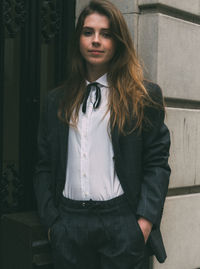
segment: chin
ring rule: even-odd
[[[103,66],[107,64],[108,63],[97,59],[96,60],[90,61],[88,61],[88,64],[95,66],[101,66],[102,65]]]

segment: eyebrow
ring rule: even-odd
[[[92,27],[87,26],[83,26],[83,29],[94,30],[94,28]],[[111,29],[109,28],[102,28],[99,30],[103,30],[108,31]]]

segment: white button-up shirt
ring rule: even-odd
[[[105,74],[96,81],[100,84],[101,90],[101,102],[98,108],[94,109],[93,104],[95,101],[95,87],[92,87],[87,103],[86,111],[85,115],[80,107],[78,123],[76,128],[70,126],[69,131],[67,167],[65,189],[64,187],[63,196],[75,200],[108,200],[121,195],[123,192],[121,185],[115,171],[114,167],[112,142],[111,142],[109,118],[111,113],[106,114],[108,102],[108,91],[109,91],[107,79],[107,75]]]

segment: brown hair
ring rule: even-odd
[[[109,19],[111,33],[116,45],[116,51],[114,56],[110,63],[111,69],[110,67],[107,74],[110,91],[109,92],[109,103],[108,110],[110,110],[110,119],[112,129],[116,123],[121,133],[127,133],[127,129],[124,123],[131,123],[133,118],[135,119],[134,126],[130,126],[129,131],[131,131],[141,127],[144,116],[144,111],[145,105],[151,100],[143,84],[143,71],[136,54],[129,30],[121,12],[111,3],[106,0],[92,0],[83,10],[79,16],[75,31],[75,35],[70,54],[71,58],[70,64],[69,77],[66,83],[65,94],[59,109],[58,115],[61,119],[62,115],[62,111],[64,111],[65,119],[69,124],[70,118],[72,123],[75,127],[77,123],[79,110],[83,99],[86,87],[85,77],[86,79],[86,69],[84,60],[80,52],[79,45],[80,38],[85,19],[89,14],[97,13],[104,15]]]

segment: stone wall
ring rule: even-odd
[[[170,129],[172,142],[170,162],[172,171],[169,194],[166,202],[162,224],[163,235],[168,257],[165,263],[161,266],[154,258],[153,263],[153,268],[158,269],[189,269],[200,268],[200,212],[199,208],[200,196],[199,190],[200,180],[200,68],[200,0],[139,0],[138,3],[140,13],[137,30],[138,34],[138,52],[143,61],[146,68],[146,74],[148,78],[156,82],[162,87],[168,107],[166,121]]]
[[[153,258],[152,265],[152,269],[189,269],[200,268],[200,166],[200,0],[111,0],[123,13],[133,37],[138,53],[143,62],[145,70],[145,76],[149,79],[159,84],[163,90],[167,106],[167,113],[166,122],[170,130],[172,143],[170,161],[172,172],[169,191],[165,206],[163,219],[161,227],[168,257],[165,263],[161,265]],[[77,0],[77,15],[83,6],[90,1],[86,0]]]

